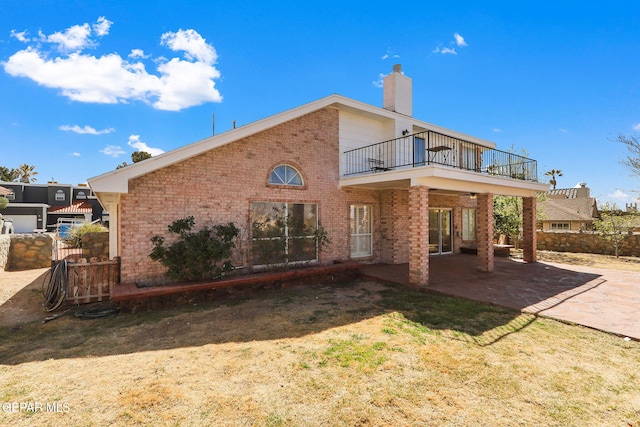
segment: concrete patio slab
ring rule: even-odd
[[[635,339],[640,341],[640,273],[542,262],[530,264],[507,258],[495,258],[495,272],[490,273],[477,271],[475,255],[443,255],[430,257],[429,273],[430,277],[429,289],[440,293],[467,298],[573,323]],[[387,265],[379,264],[364,267],[361,272],[370,277],[394,283],[408,285],[408,265]]]

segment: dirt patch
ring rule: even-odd
[[[549,262],[572,265],[579,265],[607,269],[640,272],[640,258],[636,257],[626,257],[622,256],[617,258],[615,256],[607,255],[579,253],[542,251],[538,251],[538,261],[545,262]],[[522,258],[522,250],[513,252],[513,258]]]
[[[42,309],[42,293],[41,289],[43,281],[49,269],[43,268],[39,269],[10,272],[0,270],[0,326],[13,326],[40,320],[48,316]]]

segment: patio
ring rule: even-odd
[[[484,302],[556,319],[640,340],[640,324],[637,320],[640,316],[640,273],[547,263],[526,263],[509,258],[495,258],[495,271],[489,274],[476,269],[476,257],[472,255],[456,254],[429,257],[429,283],[428,290],[445,294]],[[361,271],[364,276],[397,284],[408,286],[408,264],[396,265],[377,264],[364,266]]]

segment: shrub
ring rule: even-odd
[[[85,234],[89,233],[102,232],[106,232],[109,230],[101,224],[93,223],[85,223],[78,226],[72,227],[67,237],[63,239],[66,245],[73,248],[82,248],[82,238]]]
[[[151,240],[154,246],[150,256],[154,261],[158,261],[167,268],[166,277],[180,281],[195,281],[218,278],[233,270],[233,264],[229,259],[235,246],[234,240],[239,233],[239,229],[231,222],[224,225],[206,226],[198,231],[192,231],[195,222],[193,215],[175,221],[167,227],[169,232],[178,235],[178,240],[169,246],[165,246],[164,238],[160,236],[154,236]]]

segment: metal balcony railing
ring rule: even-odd
[[[537,161],[515,154],[499,150],[492,149],[467,141],[432,131],[425,131],[345,152],[345,176],[378,172],[430,165],[440,165],[483,174],[534,182],[538,182],[537,167]]]

